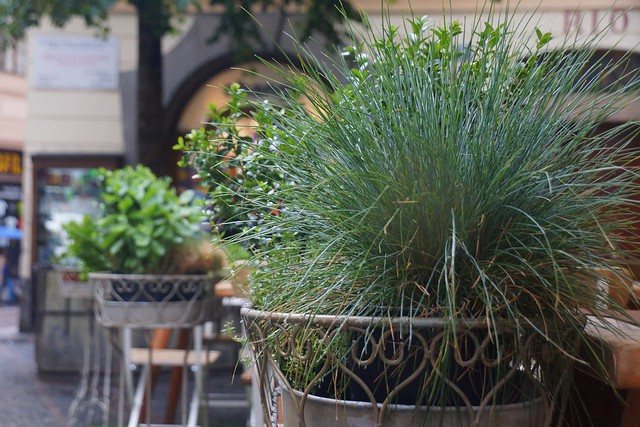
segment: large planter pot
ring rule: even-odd
[[[443,351],[443,338],[452,321],[446,319],[382,318],[296,315],[261,311],[243,308],[241,312],[258,373],[258,379],[265,416],[272,419],[277,406],[274,398],[281,390],[284,410],[280,417],[286,427],[385,426],[541,427],[550,425],[553,417],[552,402],[557,391],[545,389],[543,374],[538,368],[540,360],[554,353],[533,327],[529,330],[504,324],[488,333],[486,324],[478,320],[459,322],[456,326],[456,343],[452,352]],[[496,350],[495,339],[500,339],[500,350]],[[294,378],[296,372],[312,373]]]
[[[517,403],[493,406],[487,410],[477,406],[472,406],[470,411],[463,407],[417,407],[413,405],[389,405],[382,424],[387,427],[419,427],[432,425],[440,427],[452,427],[469,426],[488,427],[505,426],[509,427],[536,426],[544,425],[545,406],[542,397],[533,400]],[[383,404],[378,404],[375,411],[370,402],[338,400],[311,395],[305,396],[300,391],[283,388],[282,392],[283,402],[283,417],[285,426],[300,426],[299,402],[305,401],[303,416],[305,427],[365,427],[378,425],[376,416],[382,409]]]
[[[153,275],[98,273],[89,273],[89,280],[94,285],[96,316],[101,325],[109,327],[132,326],[156,328],[165,327],[189,327],[204,322],[211,314],[214,301],[214,287],[220,278],[212,275]]]

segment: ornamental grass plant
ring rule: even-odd
[[[566,381],[567,366],[583,361],[580,348],[590,350],[584,329],[586,309],[602,308],[593,315],[624,315],[622,308],[594,285],[598,271],[611,271],[638,258],[635,247],[628,245],[630,236],[637,234],[640,186],[634,141],[638,134],[637,122],[629,122],[600,132],[600,125],[634,101],[640,82],[622,62],[608,63],[593,56],[602,34],[585,40],[567,39],[550,48],[552,35],[532,28],[532,21],[507,12],[488,17],[479,15],[464,26],[445,17],[443,26],[434,26],[428,18],[410,18],[401,29],[385,21],[380,32],[351,30],[358,43],[335,56],[316,58],[299,45],[299,72],[289,67],[272,86],[281,100],[254,92],[250,116],[256,119],[252,149],[282,179],[277,186],[254,186],[237,191],[244,178],[240,173],[232,184],[213,180],[211,192],[241,199],[245,212],[261,218],[252,224],[229,221],[244,230],[230,238],[233,242],[262,241],[253,254],[262,267],[251,276],[253,306],[266,311],[315,315],[396,317],[445,319],[444,347],[456,344],[456,327],[472,319],[481,321],[500,352],[500,325],[507,322],[519,330],[534,328],[556,354],[538,361],[546,387],[553,388]],[[187,159],[223,168],[228,159],[215,153],[217,144],[193,138],[184,147]],[[299,373],[301,366],[282,360],[284,374],[297,377],[302,387],[316,372]],[[234,123],[212,123],[223,130],[216,137],[233,144]],[[334,341],[336,347],[348,348],[343,335]],[[417,394],[416,403],[435,403]],[[210,176],[210,169],[199,169],[200,176]],[[250,158],[242,167],[252,168]]]

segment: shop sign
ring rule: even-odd
[[[610,10],[572,10],[564,12],[563,27],[563,34],[575,33],[579,35],[588,34],[596,34],[602,31],[607,30],[615,35],[623,35],[629,31],[630,27],[630,18],[631,12],[627,9],[614,9]]]
[[[95,37],[57,36],[38,35],[34,39],[34,52],[33,57],[32,86],[38,89],[82,89],[105,90],[118,89],[118,47],[117,40],[113,38],[105,39]]]
[[[21,152],[15,151],[4,150],[0,150],[0,175],[18,176],[22,176],[22,156]]]

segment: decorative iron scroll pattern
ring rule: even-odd
[[[215,310],[213,306],[216,302],[213,288],[220,278],[209,275],[156,275],[91,273],[88,278],[94,287],[94,294],[96,318],[105,327],[131,326],[148,328],[169,327],[189,327],[206,322]]]
[[[464,421],[461,426],[485,426],[495,405],[518,402],[509,395],[518,392],[528,401],[536,400],[538,410],[536,426],[550,426],[555,406],[554,402],[563,381],[556,378],[551,389],[545,386],[540,361],[557,353],[535,328],[516,330],[511,324],[489,327],[481,321],[458,321],[455,345],[450,344],[448,353],[443,352],[445,335],[452,322],[442,319],[379,318],[296,315],[266,312],[243,308],[242,317],[258,374],[258,381],[266,419],[276,425],[274,399],[279,387],[296,393],[289,393],[297,411],[299,426],[304,427],[310,422],[304,416],[308,397],[328,389],[328,397],[337,397],[338,406],[343,399],[366,402],[371,411],[372,425],[383,426],[388,412],[404,405],[401,401],[408,396],[420,403],[418,409],[427,412],[438,398],[434,383],[445,388],[449,402],[445,406],[456,406]],[[479,392],[461,379],[471,372],[485,374],[484,388]],[[342,391],[346,381],[357,384],[355,396]],[[385,373],[383,380],[366,378],[369,369]],[[380,384],[392,380],[395,386],[380,389]],[[309,377],[296,377],[296,372],[314,372]],[[449,353],[450,363],[445,365],[440,358]]]

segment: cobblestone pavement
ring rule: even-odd
[[[67,411],[74,398],[79,382],[79,376],[72,374],[39,375],[35,360],[35,340],[33,334],[19,333],[18,326],[19,307],[14,306],[0,306],[0,427],[67,427]],[[241,427],[246,425],[248,409],[227,407],[223,404],[209,412],[210,426]],[[229,369],[216,373],[212,379],[213,385],[216,389],[235,394],[241,398],[245,391],[238,378],[233,379],[233,374]]]
[[[0,427],[66,426],[66,409],[73,398],[73,394],[77,383],[77,378],[73,376],[45,377],[38,377],[34,354],[34,342],[32,334],[20,334],[17,327],[19,310],[16,306],[1,306],[0,311]]]

